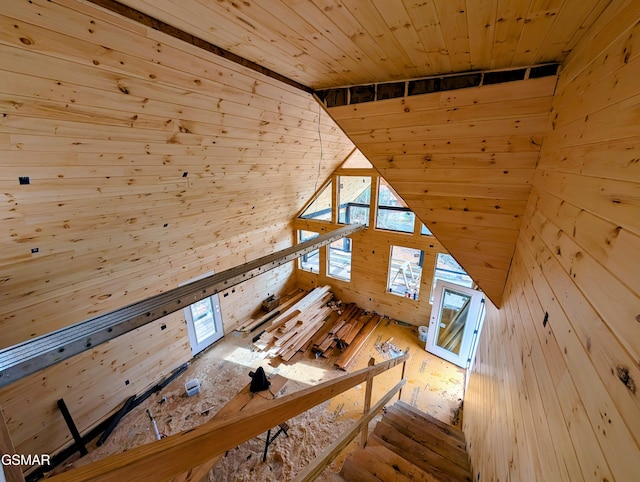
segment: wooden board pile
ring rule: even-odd
[[[262,325],[280,315],[294,304],[302,299],[307,293],[303,290],[298,289],[291,293],[286,294],[281,297],[279,306],[273,310],[266,313],[262,313],[257,317],[249,320],[244,324],[238,328],[238,331],[249,332],[256,330]]]
[[[288,361],[300,350],[304,350],[306,344],[324,324],[326,320],[336,314],[327,304],[333,297],[333,293],[329,291],[329,286],[316,288],[274,318],[259,339],[254,342],[254,346],[259,350],[268,351],[270,356],[280,356],[283,360]]]
[[[357,353],[381,321],[381,315],[365,312],[352,302],[342,307],[341,311],[335,311],[327,305],[333,296],[329,286],[315,289],[305,296],[290,304],[271,320],[269,325],[253,344],[258,350],[267,351],[269,356],[279,357],[286,361],[290,361],[297,352],[311,350],[315,355],[328,357],[337,350],[339,354],[335,362],[338,368],[345,370],[354,362]]]

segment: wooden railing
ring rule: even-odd
[[[404,372],[404,364],[409,356],[407,352],[402,356],[373,365],[335,379],[284,396],[265,406],[248,413],[244,412],[229,417],[212,420],[196,428],[173,435],[149,444],[143,445],[52,477],[48,480],[55,482],[115,481],[132,480],[154,482],[167,481],[186,473],[192,468],[203,464],[237,446],[329,399],[364,382],[370,381],[376,376],[402,363]],[[404,382],[397,386],[397,392]],[[387,393],[388,400],[393,396]]]
[[[365,440],[368,433],[368,424],[371,420],[391,399],[394,395],[400,391],[406,381],[403,377],[397,385],[388,392],[377,402],[375,406],[365,411],[362,417],[355,422],[342,436],[325,449],[325,451],[304,468],[293,480],[293,482],[309,482],[315,480],[323,471],[348,444],[356,437],[360,432]]]

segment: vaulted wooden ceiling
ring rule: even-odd
[[[499,304],[513,254],[549,114],[557,76],[541,78],[350,105],[328,108],[329,112],[381,174],[494,302]]]
[[[309,94],[223,60],[216,60],[212,54],[92,6],[112,0],[9,1],[3,4],[1,37],[3,118],[1,124],[6,229],[15,242],[3,252],[3,264],[12,279],[4,281],[15,310],[21,309],[30,293],[42,296],[43,304],[65,292],[67,284],[89,285],[108,259],[112,271],[128,277],[142,265],[138,254],[143,249],[157,258],[179,263],[175,253],[186,253],[191,264],[197,263],[202,250],[213,252],[225,236],[238,239],[262,223],[284,223],[352,149],[351,138],[494,301],[499,304],[541,137],[553,88],[546,80],[537,83],[546,87],[529,96],[530,80],[508,89],[483,87],[368,104],[330,110],[347,137],[322,113]],[[435,1],[245,0],[124,0],[120,2],[314,89],[397,80],[481,69],[516,67],[561,60],[580,40],[582,33],[607,7],[611,0],[439,0]],[[104,298],[103,288],[88,296],[105,310],[123,301],[115,296]],[[237,217],[232,232],[212,217],[231,213]],[[71,300],[78,312],[71,318],[80,321],[90,308],[80,299]],[[15,188],[15,178],[27,174],[37,181],[28,188]],[[26,247],[40,248],[37,271]],[[27,328],[17,339],[50,330]],[[37,324],[41,318],[37,307],[25,315]],[[389,125],[384,110],[400,108]],[[408,138],[420,148],[405,150]],[[188,232],[191,226],[207,226],[207,230]],[[118,205],[131,205],[125,214]]]
[[[518,67],[562,60],[579,41],[584,31],[604,10],[612,0],[383,0],[376,1],[352,0],[181,0],[120,0],[125,4],[196,36],[315,89],[420,77],[446,73]]]
[[[270,0],[224,1],[186,0],[178,3],[167,0],[122,0],[127,5],[317,90],[471,71],[514,68],[561,61],[580,40],[582,33],[609,6],[611,0],[425,0],[367,1],[315,0],[284,2]],[[495,303],[499,306],[533,175],[549,115],[556,77],[552,77],[408,97],[327,109],[338,124]]]

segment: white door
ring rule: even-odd
[[[476,338],[474,334],[479,329],[480,315],[484,300],[484,296],[482,292],[438,279],[434,293],[434,298],[426,346],[426,350],[431,353],[464,368],[468,367]]]
[[[193,303],[184,309],[185,319],[192,352],[194,356],[223,337],[223,330],[222,319],[218,295],[216,294]],[[211,272],[190,281],[191,282],[215,274]]]

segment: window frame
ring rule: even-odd
[[[351,224],[350,217],[350,211],[352,207],[354,207],[368,210],[366,215],[364,224],[368,227],[370,227],[372,206],[372,195],[374,180],[371,175],[348,175],[340,174],[336,176],[336,199],[335,220],[336,224],[346,225]],[[349,201],[342,203],[341,202],[342,179],[348,178],[369,178],[369,183],[368,187],[369,191],[369,203]],[[341,220],[341,216],[343,205],[346,205],[346,213],[344,222]]]
[[[375,203],[375,229],[385,231],[404,234],[415,234],[416,226],[417,217],[413,211],[412,211],[384,178],[380,176],[377,187]],[[379,224],[382,217],[380,215],[382,211],[390,212],[388,211],[410,213],[413,218],[412,228],[409,230],[394,229],[389,227],[381,226]],[[389,191],[397,201],[402,202],[404,206],[381,205],[380,200],[381,191],[383,187]]]
[[[390,246],[389,255],[389,262],[386,283],[386,292],[395,296],[411,299],[415,301],[419,301],[421,288],[423,280],[423,273],[425,254],[424,249],[398,245],[394,244]],[[409,250],[420,253],[418,258],[418,262],[404,260],[403,262],[402,258],[394,258],[394,248]],[[406,290],[404,294],[394,291],[393,288],[396,280],[400,275],[404,278]],[[409,276],[412,280],[414,286],[410,286],[405,266],[402,264],[394,269],[394,260],[399,260],[400,263],[407,263],[410,271]],[[419,267],[419,273],[416,280],[414,277],[414,269],[412,265]]]
[[[299,219],[316,221],[326,223],[332,223],[334,220],[334,197],[333,178],[330,178],[318,191],[312,199],[311,201],[306,204],[297,217]],[[305,216],[305,212],[323,195],[328,188],[329,192],[329,199],[330,205],[328,209],[329,214],[329,219],[324,219],[310,216]],[[321,213],[325,213],[327,209],[324,209],[311,214]]]
[[[351,282],[351,278],[353,265],[353,243],[351,238],[345,237],[326,245],[326,277],[346,282]],[[341,249],[342,252],[348,253],[348,278],[337,275],[332,272],[332,246],[335,244],[341,242],[347,249]]]
[[[320,273],[321,260],[320,262],[320,248],[318,248],[310,252],[302,255],[297,258],[297,266],[300,270],[311,273],[316,274]],[[308,240],[313,239],[319,236],[319,233],[317,232],[304,229],[297,229],[298,244]],[[313,256],[317,256],[317,270],[310,269],[305,267],[303,263],[306,259]],[[301,234],[304,232],[313,234],[313,236],[305,237]]]

